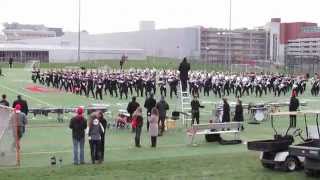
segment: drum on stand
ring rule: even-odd
[[[247,123],[252,124],[259,124],[267,119],[266,111],[267,113],[267,108],[263,106],[259,107],[250,108],[250,121]]]

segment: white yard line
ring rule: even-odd
[[[0,85],[0,87],[8,90],[12,92],[17,94],[18,96],[18,94],[30,99],[31,99],[38,102],[39,103],[40,103],[47,106],[53,106],[53,105],[39,99],[28,95],[24,93],[18,91],[3,85]]]
[[[20,153],[23,155],[32,155],[47,154],[51,154],[68,153],[72,153],[72,150],[64,150],[60,151],[44,151],[36,152],[32,152]],[[158,146],[158,148],[174,148],[178,147],[187,146],[187,144],[178,144],[174,145],[166,145]],[[106,148],[106,150],[124,150],[135,149],[135,147],[134,146],[130,146],[126,148]],[[147,147],[149,146],[144,146]]]

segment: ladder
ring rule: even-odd
[[[188,126],[188,124],[191,124],[192,119],[191,118],[191,97],[189,91],[189,84],[187,81],[187,89],[186,91],[182,91],[182,85],[180,81],[180,90],[179,95],[180,93],[181,107],[181,112],[183,112],[182,117],[182,119],[183,125]],[[188,123],[189,121],[190,123]],[[187,114],[189,115],[186,115]]]

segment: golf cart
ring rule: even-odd
[[[270,169],[277,169],[291,172],[296,170],[302,167],[305,158],[301,156],[289,154],[289,146],[293,144],[295,137],[300,137],[304,141],[306,140],[302,136],[302,130],[298,128],[294,128],[289,125],[289,126],[284,135],[278,133],[278,132],[274,126],[274,117],[284,117],[288,118],[291,115],[297,115],[295,116],[305,115],[303,112],[279,112],[270,114],[271,120],[271,125],[275,133],[274,138],[275,139],[248,142],[247,146],[249,150],[257,151],[261,151],[260,159],[263,167]],[[305,123],[306,129],[308,129],[306,116],[305,116]],[[293,130],[291,134],[289,134],[291,129]],[[309,136],[307,132],[307,138]]]
[[[290,146],[289,151],[290,156],[298,156],[303,157],[305,158],[304,165],[305,174],[308,176],[320,176],[320,141],[319,139],[320,135],[319,120],[318,122],[320,112],[311,112],[311,111],[306,114],[316,115],[316,126],[313,130],[317,132],[317,135],[312,137],[312,139],[310,139],[301,144],[300,144],[294,146]],[[306,133],[310,130],[306,129]]]

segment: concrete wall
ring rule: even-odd
[[[84,47],[109,49],[144,49],[147,56],[169,57],[173,58],[177,58],[185,56],[200,56],[200,28],[196,27],[189,28],[184,28],[168,29],[145,31],[124,32],[116,33],[90,35],[82,32],[81,39],[81,46]],[[64,47],[77,47],[78,42],[77,37],[77,33],[67,33],[62,37],[28,40],[20,41],[18,42],[24,43],[31,44],[54,45]],[[131,58],[129,54],[129,58]]]

